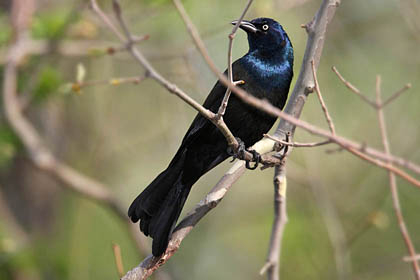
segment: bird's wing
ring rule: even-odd
[[[197,114],[184,137],[181,146],[188,146],[188,144],[192,142],[200,136],[203,137],[203,133],[209,136],[217,131],[217,128],[208,120],[200,114]],[[226,87],[218,80],[210,92],[203,104],[204,108],[211,110],[213,113],[217,113],[226,91]],[[246,75],[240,66],[237,59],[232,65],[233,69],[234,76],[234,80],[242,80]],[[227,69],[224,74],[227,75]]]

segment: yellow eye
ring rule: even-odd
[[[264,24],[262,27],[263,30],[266,31],[270,28],[269,27],[267,24]]]

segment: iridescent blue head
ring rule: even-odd
[[[279,53],[279,51],[285,48],[289,48],[292,49],[292,46],[288,37],[282,26],[277,22],[270,18],[257,18],[251,21],[242,20],[239,27],[245,31],[248,36],[249,48],[249,52],[259,51],[261,55],[267,55],[271,56],[273,53]],[[233,20],[232,24],[236,24],[238,22]]]

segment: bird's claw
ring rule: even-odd
[[[246,160],[246,164],[245,165],[247,169],[251,170],[255,170],[258,166],[261,159],[261,156],[257,151],[253,150],[248,151],[253,154],[253,158],[252,161],[255,162],[254,166],[250,166],[250,161],[248,160]]]
[[[227,151],[228,155],[232,156],[232,158],[231,162],[232,162],[236,159],[243,159],[245,158],[245,154],[247,151],[251,153],[252,153],[253,157],[252,160],[245,160],[246,164],[246,168],[250,170],[255,170],[258,166],[259,163],[261,159],[261,155],[257,152],[254,150],[247,150],[245,146],[245,144],[240,138],[236,137],[236,139],[239,145],[237,150],[236,153],[232,147],[228,147]],[[255,162],[255,163],[252,167],[250,164],[250,162]]]
[[[245,155],[246,147],[245,149],[245,144],[240,138],[236,137],[235,138],[237,141],[239,146],[238,147],[237,151],[236,153],[232,147],[228,147],[227,151],[228,155],[232,156],[233,157],[231,161],[232,162],[236,159],[243,159]]]
[[[287,145],[279,144],[281,145],[277,151],[277,153],[278,151],[280,156],[279,157],[282,161],[287,155],[289,150],[289,146]],[[287,132],[285,136],[285,142],[289,143],[291,134],[290,132]],[[280,153],[280,152],[282,151],[282,153]]]

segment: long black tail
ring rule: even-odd
[[[182,181],[183,166],[185,158],[182,154],[172,161],[168,168],[157,177],[150,184],[132,203],[128,211],[128,215],[134,223],[140,220],[140,229],[146,236],[150,235],[153,239],[152,252],[154,256],[159,256],[163,254],[167,248],[170,236],[183,207],[191,188],[192,184],[185,185]]]

